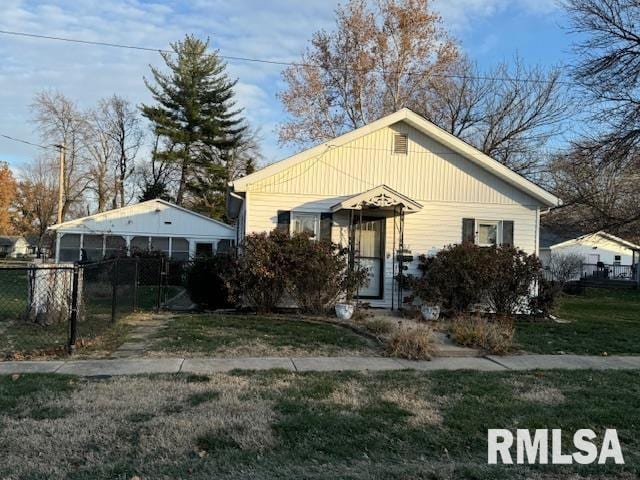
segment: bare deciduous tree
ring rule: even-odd
[[[429,0],[379,0],[371,10],[365,0],[351,0],[346,7],[338,7],[335,32],[316,32],[300,63],[286,69],[283,74],[287,88],[278,95],[292,119],[280,126],[280,141],[304,146],[327,140],[368,123],[403,107],[408,107],[522,174],[535,176],[546,159],[539,153],[551,137],[560,133],[562,121],[568,118],[570,99],[562,85],[558,68],[547,71],[537,67],[527,68],[517,58],[512,66],[502,63],[484,75],[463,56],[443,28],[440,17],[431,11]]]
[[[546,71],[538,67],[526,67],[517,56],[511,65],[503,62],[487,73],[483,74],[465,59],[460,61],[457,75],[451,79],[446,88],[439,91],[426,91],[423,103],[418,111],[438,125],[519,173],[534,177],[547,162],[543,150],[551,138],[561,133],[563,123],[572,113],[572,98],[560,80],[561,72],[556,68]]]
[[[602,132],[601,142],[607,143],[617,157],[640,144],[640,51],[640,4],[635,0],[565,0],[564,4],[570,15],[572,22],[572,31],[580,35],[575,48],[579,60],[573,71],[573,77],[585,90],[590,100],[597,102],[597,108],[593,112],[594,123]]]
[[[288,68],[282,73],[287,89],[278,95],[291,119],[279,128],[281,142],[303,145],[324,141],[361,126],[406,106],[414,106],[425,90],[438,89],[443,80],[442,74],[450,72],[459,55],[458,49],[443,29],[440,17],[430,9],[430,0],[379,0],[371,9],[365,0],[351,0],[346,6],[337,8],[336,28],[334,32],[319,31],[313,35],[309,49],[304,53],[301,63]]]
[[[61,144],[65,146],[65,166],[64,187],[65,195],[62,210],[64,220],[74,204],[81,203],[88,186],[83,148],[83,143],[86,133],[87,124],[85,116],[74,102],[59,92],[51,91],[37,93],[31,106],[37,128],[44,143],[51,144]],[[59,165],[57,154],[53,151],[45,158],[50,165]]]

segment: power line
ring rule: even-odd
[[[176,54],[173,50],[106,42],[85,40],[66,37],[54,36],[12,31],[0,30],[0,34],[73,43],[96,46],[100,46],[168,54]],[[492,80],[509,82],[524,83],[549,84],[554,83],[560,85],[573,85],[573,82],[558,80],[554,81],[526,78],[509,77],[505,76],[497,77],[481,75],[448,74],[436,73],[430,73],[426,71],[395,72],[395,73],[405,75],[416,76],[429,75],[434,77],[443,78],[478,80]],[[350,67],[327,67],[314,64],[298,62],[290,62],[268,59],[217,54],[209,54],[226,60],[248,62],[282,66],[304,67],[340,71],[367,71]]]
[[[34,143],[7,135],[3,134],[0,133],[0,137],[2,137],[10,140],[13,141],[25,144],[39,148],[47,150],[55,148],[56,147],[52,145],[50,146],[46,146]]]

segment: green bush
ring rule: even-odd
[[[203,309],[210,309],[227,308],[233,305],[228,298],[230,297],[225,280],[229,273],[231,266],[231,258],[225,255],[197,259],[186,268],[186,288],[190,296],[191,300]]]

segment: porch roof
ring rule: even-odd
[[[349,197],[337,204],[331,207],[332,212],[343,210],[354,210],[371,209],[390,210],[398,206],[402,206],[404,213],[411,213],[416,212],[422,209],[422,205],[408,197],[396,191],[385,185],[380,185],[371,189]]]

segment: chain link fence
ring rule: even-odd
[[[167,283],[168,263],[162,258],[132,258],[126,257],[89,264],[63,265],[0,266],[0,358],[8,359],[47,355],[63,355],[74,350],[78,346],[89,347],[110,334],[119,320],[135,311],[157,311],[170,296],[176,294],[181,285],[170,288]]]

